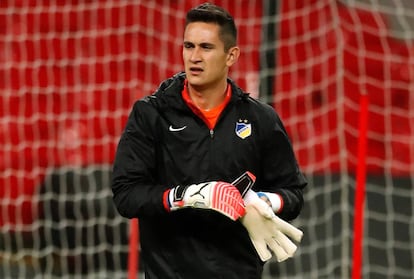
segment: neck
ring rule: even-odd
[[[199,108],[203,110],[209,110],[218,106],[224,101],[226,95],[227,87],[227,82],[225,79],[225,83],[221,83],[216,86],[212,88],[211,87],[204,89],[198,88],[189,84],[187,89],[190,97],[194,104]]]

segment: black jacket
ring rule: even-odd
[[[177,185],[184,185],[218,180],[230,182],[247,170],[255,174],[257,178],[254,190],[258,190],[279,193],[284,198],[284,208],[279,217],[289,220],[298,216],[303,204],[302,190],[307,182],[299,169],[289,140],[281,121],[273,108],[250,97],[229,80],[232,88],[231,100],[220,116],[215,128],[211,130],[185,103],[181,96],[185,75],[180,73],[162,83],[155,93],[135,103],[119,143],[114,164],[112,187],[115,204],[121,215],[130,218],[139,218],[142,259],[146,264],[146,279],[219,279],[256,279],[261,277],[263,264],[257,256],[246,231],[239,221],[235,222],[211,210],[199,209],[182,209],[169,213],[164,209],[162,200],[164,191]]]

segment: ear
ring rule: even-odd
[[[227,59],[227,63],[226,63],[228,67],[230,67],[237,62],[240,55],[240,51],[239,47],[235,46],[236,47],[233,47],[228,50]]]

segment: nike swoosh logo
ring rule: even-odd
[[[169,127],[169,131],[176,132],[176,131],[180,131],[184,130],[187,126],[180,127],[178,128],[174,128],[171,124]]]

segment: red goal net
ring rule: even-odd
[[[0,278],[53,276],[60,277],[83,276],[93,278],[103,276],[126,277],[129,248],[129,222],[118,215],[112,204],[110,187],[111,167],[117,142],[134,101],[152,92],[162,80],[182,70],[181,50],[185,11],[205,1],[165,0],[120,1],[113,0],[68,1],[2,0],[0,7]],[[348,1],[308,0],[303,1],[213,0],[233,13],[239,29],[240,60],[229,75],[253,96],[273,105],[283,119],[300,163],[309,180],[303,213],[294,223],[304,229],[305,237],[296,256],[286,263],[266,263],[264,278],[350,278],[356,264],[363,278],[411,278],[414,260],[414,225],[412,201],[414,197],[414,47],[414,5],[409,1]],[[366,98],[366,118],[360,103]],[[356,251],[362,259],[359,263],[353,261]],[[361,199],[356,203],[355,195],[361,189]],[[352,250],[355,243],[361,245],[361,251]],[[366,150],[359,148],[365,140]],[[361,123],[367,125],[361,132]]]

